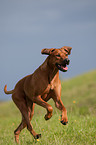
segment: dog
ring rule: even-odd
[[[12,94],[12,99],[20,111],[22,115],[22,120],[20,124],[14,132],[15,138],[16,143],[19,143],[19,135],[22,130],[26,127],[27,127],[28,131],[32,134],[35,139],[37,139],[41,137],[41,134],[38,134],[34,131],[32,126],[30,122],[33,116],[34,112],[35,103],[43,107],[47,110],[47,114],[45,116],[45,120],[49,120],[52,116],[53,109],[51,105],[47,103],[48,100],[52,98],[55,103],[55,105],[58,109],[62,111],[61,118],[61,123],[64,125],[68,124],[67,111],[63,104],[61,100],[61,83],[59,79],[59,70],[65,72],[68,70],[67,64],[68,66],[70,61],[68,58],[68,55],[70,55],[72,47],[65,46],[57,49],[53,48],[49,49],[48,48],[42,49],[41,53],[47,55],[49,55],[48,56],[42,65],[41,65],[36,69],[34,73],[25,77],[18,82],[13,90],[9,91],[7,91],[7,85],[5,85],[4,90],[5,93],[8,94]]]

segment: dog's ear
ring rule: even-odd
[[[49,48],[45,48],[43,49],[42,49],[41,53],[43,54],[50,55],[55,49],[54,48],[48,49]]]
[[[45,48],[43,49],[42,49],[41,53],[43,54],[50,55],[50,49]]]
[[[71,52],[72,47],[68,47],[68,53],[70,56]]]
[[[68,51],[68,56],[69,54],[70,56],[72,47],[67,46],[63,46],[65,47],[60,48],[66,51],[67,53]]]

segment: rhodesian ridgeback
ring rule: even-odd
[[[63,104],[61,100],[61,83],[59,79],[59,70],[66,72],[68,69],[67,65],[69,65],[70,60],[68,59],[68,55],[70,55],[72,47],[64,46],[64,47],[57,49],[53,48],[49,49],[45,48],[46,49],[42,49],[41,53],[44,54],[48,55],[48,56],[42,65],[41,65],[36,69],[34,73],[25,77],[18,82],[13,90],[9,91],[7,91],[7,85],[5,85],[4,90],[5,93],[8,94],[12,94],[12,98],[14,102],[20,111],[22,115],[22,120],[20,124],[14,132],[15,138],[15,140],[18,144],[19,140],[19,135],[22,129],[24,129],[26,126],[35,139],[37,139],[41,137],[41,134],[38,134],[34,131],[32,126],[30,122],[32,118],[34,113],[34,109],[35,103],[43,107],[47,110],[47,114],[45,116],[45,120],[47,120],[51,118],[52,116],[53,109],[51,105],[47,103],[48,100],[52,98],[54,101],[57,108],[62,111],[61,118],[61,123],[64,125],[68,124],[67,111]]]

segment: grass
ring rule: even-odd
[[[34,139],[29,132],[25,129],[21,132],[20,137],[20,145],[32,145],[30,144],[39,145],[95,145],[96,143],[96,70],[91,72],[71,79],[66,81],[62,81],[62,100],[64,104],[66,107],[68,114],[68,119],[69,121],[68,125],[64,126],[60,123],[60,111],[59,111],[55,108],[54,103],[52,100],[48,102],[52,105],[52,106],[54,110],[53,115],[53,117],[48,121],[44,121],[44,116],[46,112],[46,110],[36,105],[35,108],[35,113],[31,122],[35,131],[42,134],[42,138],[38,140],[34,140]],[[20,114],[18,110],[15,106],[13,102],[9,101],[9,102],[0,103],[0,145],[13,145],[15,144],[14,139],[14,135],[13,133],[16,127],[17,127],[21,120],[21,118]]]

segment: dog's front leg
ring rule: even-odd
[[[34,98],[33,102],[45,108],[46,108],[47,112],[47,114],[45,116],[45,120],[47,120],[51,118],[52,116],[53,109],[51,105],[50,105],[41,98],[41,96],[38,96],[34,97]]]
[[[59,101],[58,98],[55,103],[55,105],[58,109],[62,111],[61,119],[61,123],[64,125],[66,125],[68,123],[67,112],[67,111],[62,102],[60,98],[59,97]]]
[[[57,85],[57,86],[54,90],[52,94],[52,97],[55,103],[55,106],[60,110],[61,110],[62,113],[61,118],[61,122],[64,126],[65,125],[68,123],[67,112],[67,111],[64,105],[63,106],[63,102],[61,100],[61,84]]]

